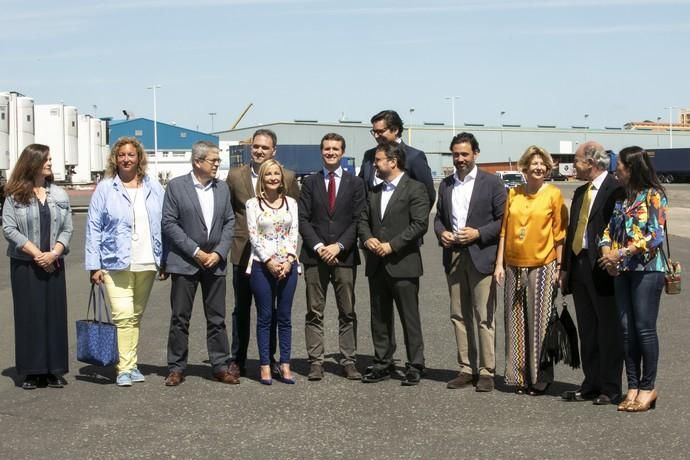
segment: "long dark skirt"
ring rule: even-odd
[[[48,273],[33,262],[11,258],[10,270],[12,291],[14,304],[15,344],[16,370],[19,375],[38,374],[49,374],[62,375],[68,372],[67,308],[64,265],[60,259],[60,267],[52,273]]]

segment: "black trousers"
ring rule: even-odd
[[[209,359],[214,373],[223,371],[227,366],[230,358],[229,345],[225,322],[226,276],[217,276],[207,270],[201,270],[193,275],[172,274],[171,299],[172,312],[168,340],[168,365],[170,370],[184,371],[187,365],[188,353],[189,325],[197,287],[201,285],[202,297],[207,326],[207,346]]]
[[[236,362],[240,368],[244,368],[246,364],[248,346],[250,341],[251,329],[250,325],[251,319],[251,307],[253,295],[250,284],[250,277],[241,266],[233,265],[233,287],[235,304],[232,314],[232,345],[231,352],[232,360]],[[275,362],[275,355],[277,347],[277,326],[276,315],[273,315],[271,326],[269,345],[270,355],[270,361]]]
[[[392,364],[396,347],[394,331],[394,315],[393,304],[395,303],[401,321],[407,354],[407,364],[422,370],[425,366],[423,341],[418,304],[419,278],[392,278],[387,272],[383,266],[376,273],[368,278],[369,282],[371,313],[371,328],[375,354],[374,363],[375,368],[385,368]]]
[[[592,276],[593,268],[586,253],[584,249],[579,256],[572,255],[572,292],[574,301],[579,333],[582,366],[584,374],[584,380],[580,389],[585,393],[604,394],[614,398],[621,395],[621,379],[624,357],[622,333],[614,296],[601,296],[596,290]]]

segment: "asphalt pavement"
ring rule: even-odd
[[[690,427],[690,400],[687,389],[687,351],[690,347],[690,315],[686,292],[677,296],[663,295],[659,324],[661,351],[657,384],[659,398],[656,410],[640,414],[616,412],[615,407],[560,401],[560,392],[578,387],[582,373],[559,364],[556,369],[556,380],[544,397],[517,395],[503,384],[504,355],[502,290],[496,315],[497,335],[497,389],[491,393],[477,393],[471,389],[447,390],[444,383],[456,375],[455,341],[449,319],[448,295],[439,248],[430,234],[423,248],[425,274],[421,280],[420,305],[428,371],[418,387],[402,387],[397,379],[369,385],[341,378],[337,361],[337,313],[331,289],[326,310],[326,377],[320,382],[307,382],[308,365],[304,342],[305,291],[300,279],[293,309],[293,367],[297,375],[297,385],[260,386],[254,329],[249,351],[249,376],[233,387],[211,381],[205,345],[205,323],[200,302],[195,305],[190,334],[188,379],[179,387],[165,388],[167,331],[169,322],[169,281],[156,282],[143,320],[138,365],[148,380],[127,389],[114,386],[114,371],[76,362],[74,321],[85,316],[89,286],[88,275],[83,269],[84,214],[76,214],[71,254],[66,258],[70,340],[70,371],[65,389],[22,390],[14,368],[14,333],[8,257],[0,257],[0,455],[4,458],[223,458],[279,458],[283,459],[342,458],[382,459],[395,458],[687,458]],[[358,366],[362,371],[372,360],[367,279],[361,266],[356,286],[358,319]],[[690,219],[668,220],[674,257],[690,268]],[[673,185],[669,190],[672,206],[670,217],[690,212],[679,205],[690,202],[690,186]],[[402,331],[397,327],[399,366],[404,365],[405,356]],[[575,184],[564,184],[564,195],[571,196]],[[228,317],[234,303],[229,289]],[[2,239],[0,249],[4,254],[7,243]]]

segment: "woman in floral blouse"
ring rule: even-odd
[[[246,211],[249,236],[252,247],[252,255],[248,269],[250,276],[250,284],[257,307],[257,338],[260,361],[260,383],[267,385],[272,384],[270,365],[269,343],[271,322],[276,314],[280,352],[280,368],[281,382],[295,384],[290,368],[291,340],[291,316],[292,304],[297,282],[296,254],[298,237],[298,206],[296,201],[285,194],[286,186],[282,166],[276,161],[272,159],[264,161],[259,170],[255,197],[246,202]]]
[[[667,198],[646,151],[635,146],[621,150],[617,167],[617,177],[626,189],[626,200],[617,202],[612,216],[600,242],[602,256],[598,263],[615,277],[615,293],[624,339],[626,372],[628,383],[628,393],[617,409],[623,411],[640,412],[655,408],[657,396],[655,385],[659,348],[656,324],[659,310],[660,298],[664,283],[665,264],[662,256],[667,203]]]

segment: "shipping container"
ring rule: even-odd
[[[664,183],[683,182],[690,182],[690,148],[674,148],[672,149],[651,149],[647,150],[652,163],[660,180]]]
[[[298,177],[302,177],[317,172],[321,170],[323,165],[319,145],[279,145],[276,150],[275,158],[286,168],[294,171]],[[232,145],[227,146],[229,154],[229,164],[231,168],[247,164],[251,161],[251,146],[246,144]],[[341,165],[345,171],[355,174],[355,161],[354,157],[343,157],[341,160]]]

